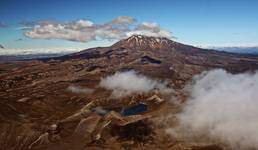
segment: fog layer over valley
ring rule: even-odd
[[[135,71],[131,70],[132,71],[121,72],[117,72],[114,74],[101,79],[99,86],[105,88],[109,90],[112,90],[112,94],[111,96],[115,98],[118,98],[131,95],[134,94],[140,94],[149,92],[154,89],[159,91],[162,93],[168,93],[172,92],[172,89],[168,88],[166,84],[160,81],[156,80],[150,78],[140,74]]]
[[[179,126],[178,128],[171,128],[166,131],[172,135],[180,132],[181,135],[186,135],[196,139],[203,139],[207,141],[208,139],[214,142],[220,142],[228,145],[234,149],[247,149],[258,148],[257,139],[258,141],[258,108],[257,110],[258,102],[258,72],[253,73],[233,74],[229,73],[224,70],[216,70],[208,71],[194,77],[192,84],[187,86],[186,89],[190,96],[183,107],[183,111],[178,114]]]

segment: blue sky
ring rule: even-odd
[[[32,30],[34,26],[27,30],[19,30],[18,27],[24,27],[21,22],[27,21],[35,22],[43,20],[54,21],[60,23],[75,22],[81,19],[92,21],[95,24],[103,24],[115,19],[119,16],[129,16],[136,19],[138,24],[145,22],[154,22],[159,24],[161,28],[172,33],[177,39],[174,40],[187,44],[207,46],[205,45],[219,46],[223,45],[238,46],[258,45],[258,0],[165,0],[144,0],[105,0],[94,0],[89,1],[83,0],[72,0],[68,1],[62,0],[0,0],[0,44],[7,48],[15,48],[19,49],[32,48],[62,48],[66,47],[73,48],[83,48],[109,45],[116,41],[116,39],[112,40],[103,38],[97,40],[83,41],[70,40],[59,38],[44,39],[25,36],[23,33]]]

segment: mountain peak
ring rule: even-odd
[[[151,48],[152,49],[163,48],[167,48],[177,43],[173,41],[164,37],[156,37],[140,35],[134,35],[126,39],[120,41],[114,44],[113,47],[117,47],[134,48],[147,49]]]

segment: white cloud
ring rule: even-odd
[[[136,30],[153,30],[151,31],[159,32],[160,30],[160,25],[158,23],[154,22],[144,22],[140,24],[136,27]]]
[[[78,86],[69,86],[67,89],[67,90],[72,92],[75,93],[79,94],[80,93],[86,94],[90,94],[94,92],[94,89],[89,88],[85,88]]]
[[[76,22],[76,25],[83,27],[89,27],[93,26],[93,22],[86,20],[80,20]]]
[[[15,28],[17,30],[25,30],[32,29],[32,27],[28,26],[24,26]]]
[[[129,16],[121,16],[111,21],[103,24],[95,24],[88,20],[79,20],[74,22],[62,23],[55,22],[51,21],[38,22],[38,24],[35,22],[33,23],[34,25],[31,30],[29,27],[23,34],[27,37],[37,39],[61,39],[73,41],[86,42],[92,41],[98,39],[121,39],[125,38],[134,34],[140,34],[150,36],[155,36],[171,38],[171,34],[169,31],[161,30],[159,23],[154,23],[144,22],[138,25],[133,29],[129,28],[137,21],[135,19]]]
[[[142,35],[156,37],[162,37],[171,38],[172,36],[171,32],[164,30],[161,29],[159,24],[154,22],[144,22],[142,23],[137,25],[137,27],[133,30],[126,33],[128,37],[134,35]]]
[[[84,48],[72,47],[60,47],[58,48],[26,48],[22,49],[16,48],[9,48],[1,49],[0,54],[0,56],[9,56],[24,55],[28,55],[45,54],[65,54],[77,52],[81,51]]]
[[[147,30],[137,30],[133,31],[127,32],[127,36],[129,37],[133,35],[142,35],[156,37],[162,37],[171,38],[171,33],[167,31],[163,30],[159,31],[160,32],[155,32]]]
[[[114,24],[131,24],[136,22],[137,21],[133,18],[129,16],[120,16],[111,22]]]
[[[117,72],[114,74],[101,79],[99,86],[105,88],[109,90],[112,90],[112,94],[111,96],[115,98],[118,98],[126,96],[137,93],[146,93],[151,91],[155,89],[159,90],[160,92],[167,93],[172,92],[172,89],[168,88],[165,83],[155,80],[152,79],[137,73],[134,71],[128,71],[124,72]]]
[[[180,124],[186,134],[190,134],[212,140],[213,141],[221,142],[229,145],[234,149],[251,149],[253,148],[258,149],[258,109],[257,110],[258,102],[258,72],[251,74],[238,74],[234,75],[222,70],[213,70],[194,77],[194,84],[189,87],[190,97],[187,102],[185,107],[183,108],[183,112],[178,116]]]
[[[33,29],[33,30],[25,32],[24,35],[31,38],[40,39],[63,39],[73,41],[81,41],[79,42],[90,41],[95,40],[95,34],[90,30],[84,31],[80,29],[77,28],[81,28],[78,26],[78,24],[72,26],[63,24],[58,24],[56,25],[52,24],[49,24],[45,25],[36,25]],[[89,27],[84,27],[86,28],[91,28]]]

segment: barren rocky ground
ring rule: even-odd
[[[88,49],[77,53],[50,59],[34,60],[11,62],[2,62],[0,65],[0,150],[27,150],[30,144],[38,138],[43,133],[47,131],[49,126],[73,114],[80,109],[90,101],[101,101],[108,107],[128,106],[134,94],[117,100],[110,98],[111,91],[98,86],[101,79],[118,71],[133,70],[151,78],[168,82],[169,87],[176,91],[168,97],[161,94],[159,96],[167,101],[165,105],[150,119],[146,119],[121,127],[114,125],[110,126],[104,130],[102,138],[98,141],[93,141],[89,143],[71,137],[76,125],[71,123],[61,132],[60,139],[47,142],[36,145],[30,148],[35,150],[46,149],[80,149],[82,150],[95,149],[171,149],[179,150],[183,149],[204,150],[227,149],[222,143],[215,143],[190,141],[185,139],[179,139],[170,136],[165,132],[166,126],[156,121],[167,115],[172,115],[169,121],[169,125],[173,127],[177,125],[176,118],[172,116],[180,110],[181,106],[187,99],[187,94],[182,91],[186,83],[190,82],[193,76],[207,70],[218,68],[222,68],[232,73],[245,72],[251,72],[258,68],[258,57],[254,56],[221,52],[201,49],[171,41],[165,38],[156,38],[140,36],[133,36],[127,39],[123,40],[110,47]],[[94,89],[94,93],[72,92],[68,90],[69,86],[73,86]],[[154,93],[147,93],[146,95],[150,96]]]

